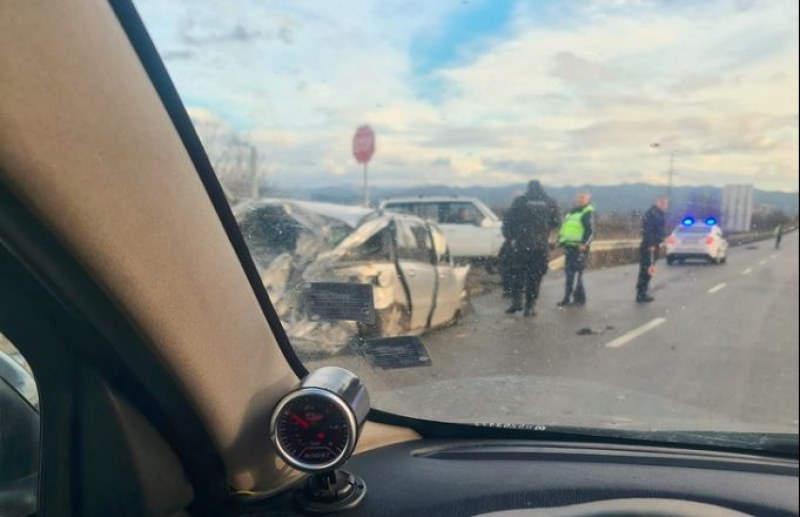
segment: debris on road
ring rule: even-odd
[[[377,367],[385,370],[426,366],[432,366],[432,361],[426,349],[418,337],[411,336],[401,336],[365,341],[361,351],[373,367]]]
[[[577,333],[579,335],[594,335],[603,334],[605,331],[614,329],[614,327],[610,325],[605,325],[607,326],[593,328],[585,327],[578,330]]]

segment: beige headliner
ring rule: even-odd
[[[220,450],[232,485],[241,489],[269,489],[285,484],[292,472],[275,457],[266,437],[269,411],[280,396],[296,382],[267,325],[251,289],[195,171],[153,87],[109,6],[102,2],[3,2],[0,6],[0,163],[3,181],[53,230],[146,338],[186,390]],[[364,430],[362,449],[418,437],[405,429],[373,425]]]

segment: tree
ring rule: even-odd
[[[789,225],[795,218],[790,218],[786,213],[781,210],[769,210],[762,213],[753,213],[751,224],[752,231],[769,231],[781,224],[785,226]]]
[[[229,201],[232,205],[247,199],[254,199],[268,195],[274,190],[267,181],[263,163],[260,158],[264,155],[246,133],[234,131],[220,120],[203,112],[194,112],[192,118],[207,155]]]

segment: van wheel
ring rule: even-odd
[[[666,259],[667,265],[671,266],[674,265],[675,261],[674,257],[670,256],[669,255]]]

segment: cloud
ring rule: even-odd
[[[702,89],[718,85],[723,81],[719,75],[688,75],[683,77],[668,87],[670,90],[682,95],[690,94]]]
[[[752,180],[765,189],[797,189],[798,85],[797,3],[778,0],[751,2],[719,0],[701,3],[670,1],[519,2],[502,6],[494,22],[483,25],[467,14],[493,8],[490,1],[466,6],[459,1],[406,0],[392,3],[351,1],[312,4],[301,0],[251,4],[238,13],[211,1],[176,4],[139,0],[138,7],[186,104],[216,120],[205,128],[222,127],[255,143],[275,182],[286,186],[360,180],[360,170],[350,155],[350,139],[357,124],[370,123],[378,134],[378,149],[372,165],[375,182],[415,183],[428,181],[485,184],[522,179],[533,170],[557,184],[608,183],[663,177],[666,155],[648,147],[655,140],[676,151],[676,161],[685,170],[678,182],[722,183],[732,178]]]
[[[552,71],[554,75],[568,82],[580,84],[602,82],[607,81],[613,77],[613,74],[609,68],[603,65],[581,57],[570,52],[559,52],[555,57],[555,64]]]
[[[189,49],[172,49],[161,52],[162,59],[171,61],[180,60],[184,60],[193,58],[196,54],[195,50]]]

